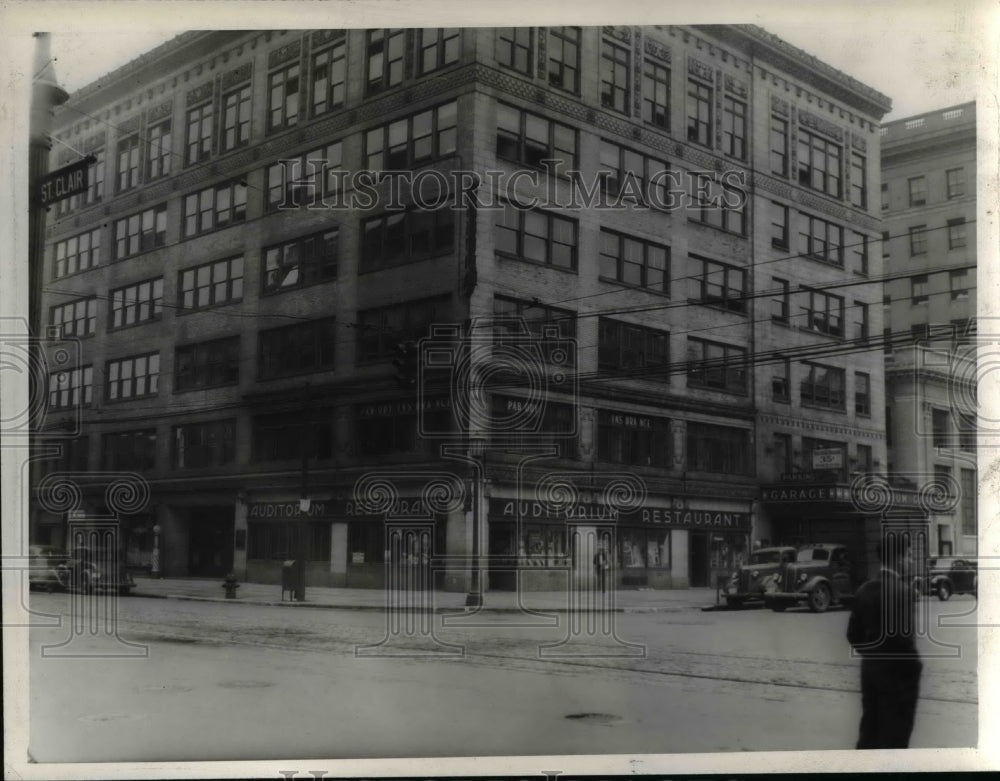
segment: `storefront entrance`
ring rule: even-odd
[[[689,538],[689,582],[691,587],[709,587],[709,535],[702,532],[691,532]]]
[[[232,506],[192,507],[189,512],[189,527],[188,572],[192,577],[224,577],[233,567],[234,511]]]

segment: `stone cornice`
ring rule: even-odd
[[[864,429],[844,424],[837,424],[781,415],[762,414],[758,416],[758,424],[772,424],[795,429],[805,432],[821,432],[825,434],[837,434],[847,436],[885,441],[885,433],[868,429]]]

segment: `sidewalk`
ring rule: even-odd
[[[226,599],[221,579],[182,579],[176,578],[156,579],[144,576],[135,576],[136,586],[131,595],[136,597],[163,598],[202,601],[218,601],[236,604],[295,607],[299,608],[386,609],[388,596],[383,589],[362,589],[307,586],[305,602],[292,601],[287,593],[283,602],[280,584],[240,583],[236,599]],[[716,590],[707,588],[669,590],[633,589],[618,590],[611,597],[614,610],[620,612],[670,612],[699,609],[716,606]],[[568,611],[570,595],[564,592],[525,592],[519,596],[516,592],[490,591],[483,593],[483,610],[516,612],[522,609],[552,611]],[[436,612],[465,609],[467,594],[454,592],[434,591],[431,604]]]

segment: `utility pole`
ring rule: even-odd
[[[302,411],[300,442],[301,458],[301,484],[299,514],[294,528],[295,550],[294,581],[295,581],[294,598],[301,602],[305,601],[306,585],[306,569],[308,520],[311,507],[311,501],[308,495],[309,459],[309,451],[312,440],[312,430],[309,417],[310,396],[308,383],[303,388]]]

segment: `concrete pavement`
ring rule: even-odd
[[[234,599],[226,599],[221,578],[204,579],[190,578],[155,578],[135,576],[136,586],[131,595],[138,597],[165,598],[275,606],[350,609],[386,609],[388,601],[386,590],[310,586],[306,588],[306,600],[301,602],[292,600],[287,593],[283,601],[280,584],[240,583]],[[665,590],[641,589],[621,589],[608,595],[608,607],[619,612],[668,612],[699,609],[716,606],[716,590],[704,588]],[[489,591],[482,594],[483,610],[513,612],[523,610],[566,611],[570,609],[570,595],[565,592],[533,592]],[[436,612],[466,609],[467,594],[434,590],[430,595],[430,603]],[[424,606],[427,602],[411,593],[405,603],[415,606],[414,597]],[[574,595],[574,601],[588,595]]]

